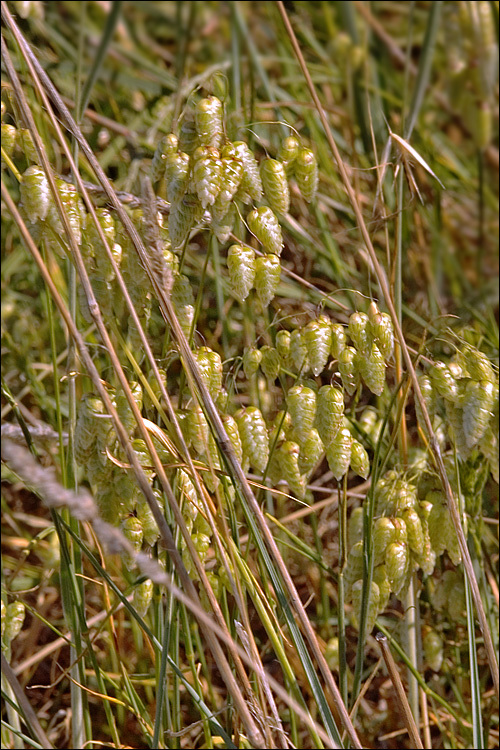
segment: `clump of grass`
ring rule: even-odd
[[[489,2],[421,5],[375,4],[372,12],[353,3],[256,4],[252,17],[246,4],[113,4],[109,14],[97,4],[12,4],[3,6],[6,80],[2,104],[3,288],[3,492],[5,539],[2,627],[4,719],[2,739],[8,746],[199,747],[494,746],[498,736],[496,654],[498,596],[495,580],[498,471],[498,334],[495,302],[484,283],[498,259],[492,241],[498,160],[492,125],[495,97],[495,9]],[[461,32],[450,43],[440,13]]]

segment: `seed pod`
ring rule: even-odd
[[[306,373],[309,369],[309,361],[307,357],[307,348],[305,343],[304,334],[302,329],[296,329],[291,332],[290,341],[290,357],[293,365],[298,373]]]
[[[255,279],[254,283],[255,289],[263,307],[266,308],[274,297],[280,280],[281,272],[279,259],[276,255],[270,254],[256,258],[255,267]]]
[[[31,166],[23,173],[20,188],[20,194],[25,210],[30,222],[34,223],[38,220],[42,221],[46,219],[51,202],[51,198],[49,186],[45,173],[42,168],[35,166]]]
[[[335,359],[339,359],[342,352],[345,348],[347,343],[347,338],[344,327],[340,324],[335,324],[331,326],[332,336],[332,344],[331,351],[332,355]]]
[[[368,599],[368,604],[366,624],[366,633],[370,634],[375,624],[379,612],[380,598],[380,593],[378,585],[372,579]],[[361,616],[363,581],[359,580],[353,584],[352,589],[353,613],[358,629]]]
[[[423,638],[422,644],[423,642],[424,657],[428,667],[435,672],[440,672],[443,660],[443,640],[435,630],[428,630],[428,631]]]
[[[5,123],[1,123],[1,139],[2,147],[5,152],[7,156],[11,156],[14,150],[16,144],[17,130],[13,125]]]
[[[23,602],[19,601],[15,601],[6,606],[4,633],[3,638],[3,644],[10,646],[11,642],[18,636],[22,629],[25,617],[25,606]]]
[[[339,481],[349,469],[351,451],[352,437],[348,429],[344,428],[339,430],[331,443],[326,446],[326,455],[329,466],[335,478]]]
[[[382,394],[385,383],[385,364],[384,359],[377,346],[373,344],[369,355],[365,357],[359,356],[357,362],[359,372],[363,380],[372,393],[379,396]]]
[[[236,217],[236,211],[233,203],[232,202],[222,218],[214,211],[212,206],[212,212],[211,230],[221,244],[225,244],[229,239],[234,228]]]
[[[321,387],[317,396],[315,425],[317,429],[321,439],[325,446],[329,446],[335,439],[342,425],[344,410],[344,400],[342,392],[333,386],[326,385]]]
[[[332,335],[331,324],[329,318],[325,316],[321,316],[316,320],[310,321],[304,329],[303,335],[311,369],[314,375],[318,376],[326,366],[332,345]]]
[[[233,293],[241,303],[244,301],[253,287],[255,279],[256,269],[255,253],[252,248],[234,244],[228,249],[227,262],[231,285]]]
[[[305,148],[301,148],[298,152],[294,165],[294,173],[297,184],[302,195],[307,202],[311,202],[314,198],[316,194],[318,182],[318,167],[316,158],[312,150]]]
[[[353,544],[349,552],[344,570],[345,598],[346,602],[349,602],[351,598],[351,590],[354,582],[362,578],[364,565],[363,560],[364,553],[363,548],[363,541],[360,541]]]
[[[260,366],[262,371],[270,383],[275,381],[279,374],[281,365],[280,358],[275,348],[268,346],[263,346],[261,349],[262,357]]]
[[[278,459],[278,463],[281,469],[282,477],[287,483],[292,493],[299,499],[303,499],[305,494],[305,482],[300,473],[299,462],[300,447],[297,443],[290,441],[286,441],[280,445],[276,452]]]
[[[284,165],[279,161],[270,158],[266,158],[261,162],[260,169],[261,180],[266,198],[271,208],[278,213],[287,213],[290,206],[290,197],[288,183]]]
[[[236,157],[240,160],[243,165],[243,177],[240,184],[240,188],[237,195],[243,200],[244,204],[252,201],[256,202],[261,199],[263,190],[258,165],[253,153],[245,142],[239,141],[233,143]],[[251,200],[244,200],[242,199],[248,196]]]
[[[343,386],[349,395],[353,395],[359,384],[359,376],[357,350],[347,345],[340,354],[338,360],[338,368],[341,378]]]
[[[372,341],[368,315],[364,313],[355,312],[350,316],[348,328],[348,332],[355,347],[361,355],[365,355],[369,352]]]
[[[140,617],[144,617],[146,614],[153,598],[154,586],[153,582],[149,579],[140,584],[134,589],[133,596],[133,605]]]
[[[374,567],[372,580],[379,588],[379,613],[382,613],[386,609],[391,593],[391,585],[387,576],[387,570],[385,564],[382,564]]]
[[[222,414],[221,417],[225,430],[237,456],[238,461],[241,463],[243,454],[241,441],[236,421],[230,414]]]
[[[203,209],[196,195],[190,193],[185,195],[182,199],[171,204],[168,229],[172,248],[177,249],[181,247],[187,239],[191,230],[203,217]]]
[[[190,159],[189,155],[182,151],[168,153],[165,158],[165,173],[167,196],[168,200],[172,203],[176,202],[182,199],[187,189],[189,175]]]
[[[122,530],[123,534],[133,547],[135,554],[141,551],[143,539],[143,531],[142,526],[138,518],[134,516],[128,516],[122,523]],[[123,557],[123,562],[125,567],[129,569],[135,567],[135,562],[134,558],[124,552]]]
[[[175,277],[171,295],[172,303],[180,325],[186,337],[190,336],[194,318],[194,298],[192,288],[188,278],[182,274]]]
[[[313,426],[316,412],[316,395],[313,390],[302,385],[294,386],[288,391],[287,398],[287,409],[291,416],[292,423],[296,434],[300,441],[309,433]]]
[[[250,465],[260,472],[265,470],[269,455],[269,442],[266,424],[259,409],[255,407],[248,407],[239,410],[234,416],[238,426],[244,456],[248,458]]]
[[[358,475],[365,479],[367,478],[370,472],[370,463],[368,453],[360,442],[354,439],[353,438],[351,449],[350,468]]]
[[[448,401],[455,402],[458,395],[458,389],[457,384],[451,372],[448,367],[444,362],[438,361],[429,369],[429,375],[432,385],[439,394]]]
[[[387,573],[387,577],[393,591],[397,596],[404,587],[410,565],[410,558],[407,543],[395,542],[389,545],[386,551],[385,562]]]
[[[211,146],[218,148],[221,142],[223,129],[222,124],[223,106],[221,101],[216,96],[211,96],[199,101],[195,108],[195,116],[196,130],[201,144]]]
[[[374,342],[380,351],[384,360],[387,360],[392,354],[394,346],[394,334],[391,316],[386,313],[379,313],[370,318],[370,331]]]
[[[281,359],[282,364],[284,367],[288,367],[290,362],[290,345],[291,335],[289,331],[285,330],[281,330],[277,332],[275,342],[277,351]]]
[[[495,383],[488,381],[473,381],[468,382],[465,392],[463,403],[463,426],[466,443],[469,448],[473,448],[482,437],[487,429],[495,399],[496,391]]]
[[[402,511],[401,516],[406,526],[409,548],[417,555],[422,555],[424,552],[424,534],[420,517],[417,511],[413,508],[407,508]]]
[[[290,177],[293,173],[296,159],[299,151],[300,145],[299,141],[295,137],[291,136],[284,139],[281,144],[278,152],[277,157],[284,165],[287,176]]]
[[[315,467],[323,454],[324,449],[323,444],[320,438],[317,430],[313,428],[307,433],[299,443],[300,447],[299,464],[300,473],[307,476]]]
[[[493,368],[487,357],[480,351],[471,347],[466,349],[465,356],[464,358],[467,371],[472,379],[478,381],[486,381],[492,383],[496,380]]]
[[[273,253],[278,256],[280,255],[283,247],[283,242],[280,224],[273,211],[267,206],[263,206],[250,212],[247,217],[247,222],[250,230],[257,238],[268,252]]]
[[[153,184],[163,177],[165,173],[166,159],[168,155],[177,151],[178,145],[178,138],[172,133],[171,133],[161,138],[156,148],[150,167],[150,177]]]

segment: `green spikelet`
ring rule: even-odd
[[[352,437],[348,429],[344,428],[339,430],[331,443],[326,446],[326,455],[329,466],[335,478],[339,481],[349,469],[351,451]]]
[[[130,436],[136,427],[136,421],[132,410],[129,404],[124,392],[120,390],[116,395],[114,401],[118,414],[125,428]],[[143,398],[142,388],[139,382],[130,383],[130,386],[134,400],[140,411],[142,410]]]
[[[436,555],[440,556],[446,549],[451,559],[456,566],[461,562],[461,554],[455,529],[444,497],[441,492],[435,491],[427,492],[426,501],[433,504],[428,517],[428,525],[431,544]]]
[[[183,469],[179,468],[176,472],[176,481],[180,496],[180,505],[183,517],[188,527],[189,531],[191,531],[198,514],[198,510],[197,493],[194,485],[190,477]]]
[[[190,156],[186,153],[182,151],[180,152],[171,152],[166,155],[165,160],[165,173],[167,196],[168,200],[172,203],[176,202],[182,199],[187,189],[190,165]]]
[[[333,386],[326,385],[320,388],[317,397],[315,425],[318,431],[320,437],[325,446],[329,446],[334,440],[342,426],[344,411],[344,400],[342,392]]]
[[[287,213],[290,206],[290,197],[288,183],[284,165],[279,161],[270,158],[266,158],[261,162],[260,169],[261,180],[266,198],[271,208],[277,213]]]
[[[299,464],[300,473],[307,476],[315,467],[323,454],[324,448],[318,432],[315,428],[312,428],[303,438],[299,443],[300,447]]]
[[[266,424],[259,409],[255,407],[248,407],[239,410],[235,415],[235,419],[238,426],[244,457],[247,457],[252,467],[260,472],[264,472],[269,456],[269,442]]]
[[[362,507],[358,506],[352,510],[348,523],[348,544],[349,548],[355,544],[363,540],[363,528],[364,520],[363,522],[364,512]]]
[[[290,441],[286,441],[280,445],[277,450],[278,462],[282,473],[282,477],[287,483],[292,493],[298,498],[303,499],[305,492],[305,482],[300,473],[299,462],[300,447],[297,443]]]
[[[81,245],[82,239],[82,224],[85,220],[85,209],[75,187],[59,177],[55,177],[56,186],[75,240],[78,245]],[[46,219],[47,223],[52,229],[55,234],[62,235],[65,231],[58,211],[54,202],[50,200],[50,204]],[[57,243],[53,243],[57,252],[58,247]]]
[[[97,427],[96,414],[104,414],[104,407],[103,402],[92,394],[88,393],[83,396],[79,408],[74,437],[74,446],[77,463],[83,466],[93,453],[97,437],[98,425]]]
[[[239,462],[241,463],[243,455],[242,446],[237,424],[234,418],[228,414],[222,414],[221,417],[222,421],[229,439],[234,449]]]
[[[368,355],[372,341],[369,317],[364,313],[356,312],[351,315],[349,320],[348,331],[350,337],[355,347],[361,355]]]
[[[243,166],[243,175],[237,195],[244,203],[248,203],[252,201],[257,202],[262,198],[263,189],[257,162],[251,150],[245,142],[240,141],[232,143],[235,149],[235,155],[241,162]]]
[[[430,379],[427,375],[419,375],[418,380],[421,392],[430,418],[432,419],[436,412],[436,393]],[[420,405],[420,404],[415,397],[415,407],[418,421],[421,427],[425,430],[425,426]]]
[[[220,191],[222,175],[222,161],[218,158],[207,157],[195,160],[193,168],[193,184],[203,209],[213,205]]]
[[[366,356],[359,356],[357,360],[358,368],[360,374],[363,380],[372,393],[379,396],[382,394],[385,383],[385,364],[383,356],[377,346],[373,343],[370,353]]]
[[[276,335],[275,344],[283,366],[288,367],[290,363],[290,342],[291,336],[289,331],[285,330],[279,330]]]
[[[352,587],[355,581],[359,580],[363,575],[363,569],[364,565],[363,560],[363,541],[360,541],[353,544],[349,552],[344,570],[345,598],[347,603],[351,600]]]
[[[140,617],[144,617],[146,614],[153,598],[154,586],[153,582],[148,578],[147,580],[140,584],[134,589],[133,596],[133,605]]]
[[[214,216],[221,218],[225,216],[243,178],[243,164],[239,160],[232,157],[224,157],[224,151],[222,151],[223,157],[221,161],[222,168],[221,173],[220,190],[218,195],[214,204]]]
[[[429,502],[423,501],[418,504],[417,511],[421,521],[423,536],[423,551],[421,555],[414,553],[414,558],[417,563],[427,575],[432,575],[435,566],[436,558],[436,554],[432,548],[428,524],[428,518],[433,505]]]
[[[279,374],[281,365],[279,354],[275,348],[268,346],[263,346],[261,349],[262,357],[260,367],[265,376],[271,383],[275,381]]]
[[[341,378],[343,386],[349,395],[353,395],[359,384],[358,358],[356,349],[347,345],[342,351],[338,359],[338,368]]]
[[[491,423],[486,430],[478,445],[479,449],[487,459],[492,476],[495,482],[498,484],[500,479],[499,466],[498,458],[499,454],[498,435]]]
[[[216,398],[222,387],[223,366],[220,355],[209,347],[199,347],[194,354],[201,371],[202,376],[207,387],[213,398]]]
[[[313,427],[316,411],[316,395],[313,390],[302,385],[294,386],[288,391],[287,398],[287,409],[291,416],[292,423],[299,440],[303,440]]]
[[[17,129],[13,125],[5,123],[1,123],[1,139],[2,147],[5,152],[7,156],[11,156],[14,150],[16,143],[17,133]],[[2,161],[2,166],[4,166],[3,159]]]
[[[384,360],[387,360],[392,354],[394,346],[394,334],[392,322],[390,315],[378,312],[370,318],[370,331],[372,339],[379,349]]]
[[[382,613],[386,608],[388,604],[391,592],[391,586],[387,576],[387,570],[385,564],[382,564],[374,567],[372,580],[379,588],[379,613]]]
[[[231,235],[233,232],[236,219],[236,212],[234,204],[232,202],[228,209],[224,214],[222,218],[212,209],[212,216],[211,229],[221,244],[225,244],[229,240]]]
[[[129,516],[122,521],[122,531],[126,539],[129,541],[133,548],[135,553],[141,552],[143,538],[143,530],[140,520],[134,516]],[[124,553],[123,558],[124,567],[128,569],[135,567],[135,559],[129,555]]]
[[[397,541],[397,530],[394,523],[394,519],[384,516],[377,519],[374,524],[373,531],[373,546],[374,564],[379,565],[385,561],[386,552],[390,544]]]
[[[178,145],[178,138],[172,133],[171,133],[161,138],[156,148],[150,167],[150,177],[153,184],[155,183],[163,177],[165,173],[166,161],[167,156],[177,151]]]
[[[340,324],[335,324],[331,326],[332,336],[332,346],[331,351],[332,355],[335,359],[339,359],[340,356],[347,344],[347,336],[345,332],[345,328]]]
[[[253,287],[255,279],[256,267],[255,253],[252,248],[234,244],[228,250],[227,263],[232,291],[236,298],[241,302],[245,300]]]
[[[331,324],[329,318],[325,316],[321,316],[316,320],[310,321],[304,329],[304,340],[309,360],[310,366],[314,375],[317,376],[323,371],[326,366],[332,345],[332,333]]]
[[[281,144],[278,152],[277,157],[283,164],[287,175],[289,178],[293,173],[296,159],[299,152],[300,145],[298,140],[295,137],[291,136],[284,139]]]
[[[173,249],[177,249],[181,247],[187,239],[191,230],[196,224],[200,222],[203,216],[203,209],[196,195],[190,193],[185,195],[182,199],[171,204],[168,229],[171,243]]]
[[[424,533],[420,517],[417,511],[413,508],[406,508],[401,512],[401,517],[406,526],[408,543],[410,548],[416,555],[420,556],[424,554]]]
[[[386,548],[385,562],[387,573],[387,577],[393,591],[397,596],[401,591],[405,584],[409,570],[410,564],[408,545],[403,542],[393,542]]]
[[[443,661],[443,640],[435,630],[429,630],[424,636],[422,641],[425,661],[430,669],[431,669],[435,672],[440,672]]]
[[[196,148],[200,145],[198,134],[196,129],[194,111],[192,107],[187,107],[182,114],[182,120],[179,133],[179,140],[178,147],[181,152],[185,152],[189,155],[193,153]]]
[[[400,516],[405,509],[410,508],[416,508],[417,504],[417,491],[415,486],[405,480],[397,480],[394,485],[392,494],[387,505],[387,511],[396,516]]]
[[[448,366],[443,362],[438,361],[429,369],[429,376],[433,386],[439,395],[440,395],[448,401],[455,402],[458,396],[458,388],[457,383]]]
[[[51,197],[49,185],[44,171],[41,167],[35,166],[31,166],[23,173],[20,188],[21,199],[26,213],[30,222],[34,223],[38,220],[44,221],[48,213],[51,201]]]
[[[206,449],[210,432],[208,423],[203,411],[199,405],[193,405],[189,411],[187,419],[187,426],[190,442],[196,452],[200,454],[204,453]]]
[[[470,381],[466,387],[463,399],[463,427],[466,443],[468,448],[473,448],[483,436],[487,429],[495,399],[496,393],[495,383],[488,381]]]
[[[262,358],[262,351],[253,347],[249,347],[245,349],[243,357],[243,368],[246,378],[249,380],[256,374],[259,368]]]
[[[294,173],[297,184],[302,195],[307,202],[311,202],[314,198],[316,194],[318,182],[318,167],[316,158],[312,150],[305,148],[301,148],[298,152],[294,165]]]
[[[280,256],[283,246],[283,242],[280,224],[272,209],[267,206],[263,206],[253,210],[247,216],[247,222],[250,230],[264,247],[268,252]]]
[[[303,333],[303,329],[296,329],[291,332],[290,341],[290,358],[293,365],[297,372],[304,374],[309,370],[309,362],[307,356],[307,349]]]
[[[492,383],[496,380],[493,368],[487,357],[481,352],[474,348],[470,347],[466,349],[464,357],[466,369],[472,379],[476,381],[486,381]]]
[[[177,275],[174,281],[171,294],[172,302],[174,309],[184,334],[188,337],[190,334],[194,319],[194,298],[192,288],[188,278],[183,275]]]
[[[6,660],[9,662],[11,658],[11,642],[17,637],[21,631],[24,623],[25,615],[25,606],[23,602],[19,601],[15,601],[6,606],[6,608],[2,600],[2,604],[5,609],[3,616],[2,652],[5,656]]]
[[[372,580],[369,593],[366,626],[366,633],[370,634],[375,624],[379,612],[380,596],[379,586]],[[358,629],[361,615],[363,580],[358,580],[353,584],[352,591],[353,613]]]
[[[201,144],[218,148],[221,143],[223,130],[222,126],[223,106],[221,100],[214,96],[211,96],[199,101],[196,105],[194,114],[197,134]]]
[[[354,439],[353,440],[351,450],[350,466],[353,471],[364,479],[366,479],[370,472],[370,463],[368,454],[366,450],[360,442]]]
[[[463,415],[463,409],[450,401],[445,400],[446,422],[450,439],[456,448],[458,454],[461,459],[466,460],[470,455],[472,450],[467,443],[464,426]]]
[[[255,289],[263,307],[266,308],[270,303],[274,297],[280,280],[281,270],[279,258],[273,254],[267,254],[256,259],[255,266],[255,279],[254,283]]]
[[[153,514],[145,498],[141,495],[138,499],[136,509],[137,517],[139,520],[142,527],[144,540],[148,545],[153,546],[161,536]],[[153,493],[157,499],[159,505],[161,506],[161,496],[158,490],[153,490]]]

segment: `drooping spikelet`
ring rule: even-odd
[[[239,410],[235,415],[235,419],[239,430],[244,457],[247,457],[251,466],[259,472],[264,472],[269,456],[269,441],[266,424],[262,415],[259,409],[255,407],[248,407]]]
[[[302,195],[307,202],[311,202],[314,198],[316,194],[318,182],[318,167],[316,158],[312,150],[305,148],[300,148],[294,163],[294,173],[297,184]]]
[[[304,330],[304,340],[308,356],[311,369],[314,375],[318,376],[326,366],[332,345],[332,332],[330,320],[327,316],[321,316],[316,320],[310,321],[306,326]]]
[[[247,297],[254,285],[256,270],[255,252],[252,248],[235,244],[228,249],[227,262],[232,291],[239,301],[243,302]]]
[[[277,213],[287,213],[290,206],[290,196],[287,178],[284,166],[280,161],[270,158],[266,158],[261,162],[260,169],[261,180],[266,198],[271,208]]]
[[[267,254],[256,258],[255,264],[255,278],[254,285],[258,296],[264,308],[268,306],[271,301],[274,297],[280,280],[281,271],[279,258],[273,254]]]

